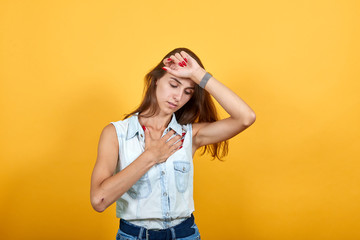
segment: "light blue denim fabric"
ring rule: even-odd
[[[122,232],[119,228],[116,236],[116,240],[147,240],[144,237],[140,239],[137,237],[132,236],[127,234],[123,232]],[[201,239],[200,235],[199,230],[196,224],[194,223],[195,224],[191,227],[195,229],[195,233],[193,235],[183,238],[176,238],[176,240],[197,240]]]
[[[175,135],[181,135],[183,140],[182,148],[173,153],[165,162],[155,165],[145,174],[124,194],[116,201],[116,216],[131,222],[136,225],[149,229],[160,229],[169,228],[180,223],[194,212],[193,187],[193,175],[194,171],[193,167],[192,146],[192,124],[181,125],[177,122],[175,114],[173,114],[171,121],[163,133],[163,137],[169,130],[174,130]],[[115,127],[119,145],[119,157],[116,172],[121,171],[133,162],[144,152],[145,144],[145,136],[144,131],[138,120],[137,113],[126,119],[115,122],[111,122]]]

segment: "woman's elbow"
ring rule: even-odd
[[[91,204],[94,210],[101,213],[102,212],[106,209],[106,207],[104,203],[104,198],[98,197],[91,197]]]
[[[254,123],[256,119],[256,116],[254,112],[250,113],[252,114],[248,114],[250,115],[244,119],[246,120],[243,120],[243,125],[247,126],[248,127]]]
[[[102,206],[93,205],[93,209],[98,212],[100,213],[104,211],[106,208]]]
[[[251,126],[256,120],[256,114],[254,113],[252,113],[251,116],[249,123]]]

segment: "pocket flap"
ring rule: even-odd
[[[174,161],[174,169],[181,172],[185,173],[189,171],[190,169],[190,164],[189,162],[181,161]]]

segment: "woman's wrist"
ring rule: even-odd
[[[206,69],[205,71],[204,69],[200,67],[201,68],[199,68],[195,71],[194,72],[192,75],[191,79],[197,84],[201,84],[200,83],[202,79],[206,73]]]
[[[151,169],[151,167],[157,164],[157,162],[156,153],[155,155],[152,151],[145,149],[145,150],[142,154],[142,155],[145,160],[147,164],[147,167],[148,165]]]

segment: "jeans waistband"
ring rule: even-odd
[[[194,225],[194,217],[192,213],[190,217],[179,224],[174,226],[170,228],[158,230],[152,230],[141,227],[135,226],[137,225],[130,224],[126,221],[122,219],[120,221],[120,227],[119,225],[120,230],[129,235],[143,239],[154,240],[169,240],[177,238],[184,238],[192,235],[195,233],[195,229],[191,227]]]

